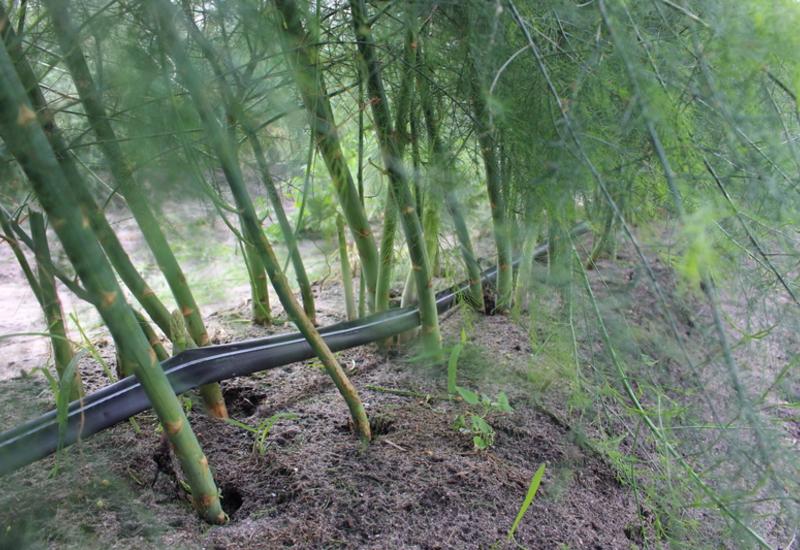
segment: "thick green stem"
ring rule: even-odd
[[[235,98],[225,75],[232,75],[240,95],[245,94],[247,86],[246,75],[242,75],[227,56],[222,55],[198,28],[194,21],[190,19],[191,10],[184,1],[184,10],[187,14],[186,22],[191,35],[200,47],[210,64],[223,99],[227,118],[230,122],[229,131],[234,132],[234,125],[238,122],[251,146],[256,160],[259,171],[269,199],[279,223],[300,290],[304,309],[309,318],[316,324],[316,308],[310,282],[300,252],[294,230],[289,222],[272,176],[266,156],[255,126],[242,108],[241,102]],[[255,251],[251,254],[246,251],[246,257],[252,258],[250,268],[254,268],[260,278],[264,272],[263,264],[259,260]],[[269,312],[269,306],[258,305],[254,295],[254,307],[259,309],[253,313],[257,323],[263,324],[264,311]],[[263,284],[265,289],[266,282],[253,281],[253,287],[256,292],[260,291]],[[258,294],[262,301],[269,296]]]
[[[192,349],[194,346],[190,344],[184,320],[179,311],[174,311],[171,316],[170,338],[173,343],[173,356],[178,354],[188,349]]]
[[[213,523],[224,523],[227,518],[221,508],[218,493],[207,461],[165,374],[161,368],[130,307],[124,299],[113,272],[91,229],[87,216],[82,212],[27,98],[5,46],[0,49],[0,136],[23,169],[75,269],[108,328],[121,354],[136,365],[136,373],[173,446],[191,486],[194,503],[203,518]]]
[[[200,117],[209,140],[218,158],[245,226],[246,235],[258,252],[281,302],[287,313],[307,340],[348,405],[356,430],[364,442],[369,441],[371,437],[369,422],[363,405],[355,388],[329,348],[294,296],[272,247],[261,228],[251,199],[245,185],[230,137],[223,129],[216,118],[204,86],[199,79],[186,53],[184,45],[173,24],[175,14],[172,6],[165,0],[152,0],[147,4],[153,8],[165,49],[171,57]]]
[[[440,217],[439,215],[441,203],[440,198],[434,191],[436,190],[432,190],[428,194],[427,200],[423,205],[424,210],[421,221],[424,235],[424,243],[427,257],[431,259],[431,274],[433,277],[434,269],[434,259],[438,256],[439,250],[438,236],[440,225]],[[408,273],[403,290],[401,305],[404,307],[417,302],[418,300],[416,289],[416,278],[413,261]]]
[[[316,311],[315,302],[310,282],[302,258],[295,234],[286,214],[275,184],[270,172],[268,163],[259,139],[253,130],[247,125],[244,130],[255,156],[264,186],[282,232],[300,290],[304,311],[311,321],[316,325]]]
[[[167,360],[169,356],[160,339],[146,318],[138,311],[134,309],[134,313],[139,324],[139,325],[149,342],[151,347],[155,353],[157,358],[161,362]]]
[[[197,347],[193,340],[188,333],[184,316],[177,310],[171,314],[171,322],[170,333],[173,344],[173,356],[187,349],[194,349]],[[200,386],[199,391],[204,403],[208,407],[209,400],[215,397],[213,394],[209,395],[203,392],[207,392],[210,385]],[[207,411],[213,416],[215,416],[213,411]],[[218,384],[215,387],[220,388]]]
[[[267,274],[256,249],[246,240],[243,244],[243,248],[251,286],[252,306],[252,319],[254,324],[264,326],[268,326],[272,323],[272,319],[269,298]]]
[[[344,293],[347,316],[347,320],[353,320],[357,318],[357,312],[353,290],[352,274],[348,252],[344,224],[344,220],[341,214],[337,214],[337,229],[340,261],[342,274],[342,282]]]
[[[55,122],[53,114],[49,109],[34,72],[24,57],[20,42],[9,24],[3,30],[3,37],[18,74],[32,104],[36,111],[42,126],[67,180],[76,197],[81,209],[87,217],[110,261],[124,283],[161,330],[168,334],[169,326],[169,312],[141,276],[120,243],[104,214],[95,201],[76,167],[70,151]],[[0,20],[6,19],[6,14],[0,5]]]
[[[363,272],[359,264],[359,286],[358,309],[358,317],[360,318],[365,316],[367,311],[366,306],[367,299],[366,294],[366,285],[365,278]]]
[[[419,52],[420,65],[420,72],[417,78],[417,86],[430,144],[432,151],[432,163],[436,181],[444,188],[444,195],[445,203],[453,221],[465,266],[467,270],[470,285],[469,300],[472,305],[480,311],[484,310],[483,292],[481,282],[481,272],[474,251],[462,208],[455,189],[455,183],[451,174],[455,168],[449,160],[448,154],[439,133],[438,125],[429,84],[429,79],[433,76],[423,50]]]
[[[57,39],[64,54],[64,61],[71,75],[86,113],[89,122],[108,161],[111,172],[159,266],[186,321],[189,333],[198,345],[203,346],[210,342],[200,311],[184,275],[146,198],[133,176],[133,167],[125,158],[102,101],[101,93],[95,84],[81,47],[77,31],[70,18],[66,3],[59,0],[46,0],[46,4]],[[227,412],[218,383],[215,388],[200,388],[204,398],[213,400],[205,402],[208,409],[217,418],[227,418]]]
[[[364,196],[363,165],[364,153],[364,106],[363,80],[361,71],[358,71],[358,124],[357,181],[359,200],[363,208],[365,203]],[[363,269],[359,263],[359,300],[358,304],[359,310],[359,318],[364,317],[367,311],[367,293],[365,277]]]
[[[61,378],[74,356],[72,348],[67,336],[61,303],[57,293],[54,276],[47,268],[47,263],[37,262],[38,281],[41,294],[41,304],[51,337],[51,342],[54,354],[54,360],[57,372]],[[37,257],[51,259],[50,250],[47,239],[44,219],[41,213],[31,211],[29,220],[32,240],[36,249]],[[70,394],[70,400],[78,399],[83,393],[79,370],[75,368]]]
[[[370,310],[374,309],[374,301],[378,272],[378,252],[368,220],[343,153],[341,143],[329,98],[318,62],[318,51],[311,45],[304,31],[298,10],[293,0],[276,0],[275,4],[282,17],[282,32],[286,54],[292,69],[295,81],[301,95],[308,114],[309,125],[316,140],[317,147],[325,162],[337,193],[342,210],[355,241],[366,282]]]
[[[413,184],[414,196],[417,213],[421,224],[422,218],[422,214],[424,210],[424,195],[420,180],[421,166],[421,157],[419,143],[419,136],[417,116],[415,112],[410,118],[410,138],[413,173]]]
[[[368,20],[365,0],[350,0],[354,31],[358,45],[359,56],[367,76],[367,86],[372,107],[373,117],[384,165],[389,174],[390,190],[397,202],[415,277],[419,299],[422,339],[431,354],[438,357],[441,352],[441,338],[439,329],[438,316],[432,284],[429,260],[415,204],[401,160],[397,137],[394,131],[387,98],[384,88],[375,46]]]
[[[470,288],[468,299],[471,305],[479,311],[484,311],[485,307],[483,297],[483,293],[481,281],[481,271],[472,244],[462,205],[455,192],[448,190],[445,194],[445,203],[453,221],[463,260],[467,271]]]
[[[394,249],[394,241],[397,228],[398,214],[398,209],[391,192],[387,192],[384,210],[383,224],[380,251],[378,279],[376,290],[375,311],[384,311],[389,308],[390,292],[392,280]]]
[[[417,302],[416,293],[415,278],[413,266],[409,266],[403,286],[401,297],[400,306],[404,308],[412,305]]]
[[[376,311],[383,311],[389,308],[389,295],[392,278],[394,251],[394,246],[398,217],[398,209],[391,192],[387,192],[384,213],[384,221],[381,240],[378,277],[376,292]],[[408,24],[405,40],[402,77],[400,89],[398,93],[395,126],[397,133],[398,161],[402,160],[406,144],[410,141],[407,130],[413,86],[417,43],[412,20]]]
[[[496,311],[506,311],[511,305],[513,286],[512,254],[511,237],[508,224],[504,193],[502,189],[503,184],[494,133],[484,95],[480,86],[477,69],[473,68],[471,97],[476,125],[478,142],[485,168],[487,192],[489,197],[497,254],[497,262],[498,270]]]

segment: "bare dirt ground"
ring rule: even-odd
[[[506,391],[514,412],[489,412],[486,418],[497,434],[493,448],[475,451],[471,436],[453,426],[457,417],[471,409],[443,397],[445,372],[420,365],[410,350],[388,356],[370,345],[338,354],[364,399],[376,438],[368,449],[361,448],[350,428],[346,406],[313,360],[222,383],[232,417],[253,426],[284,412],[271,431],[263,453],[255,449],[253,433],[205,418],[198,397],[191,395],[190,418],[213,467],[231,523],[213,528],[196,519],[174,461],[168,457],[151,412],[137,416],[138,430],[126,422],[5,478],[0,504],[0,548],[371,548],[515,548],[504,540],[536,468],[546,462],[545,482],[517,532],[516,543],[526,548],[624,548],[664,546],[655,536],[654,512],[623,478],[620,469],[596,452],[586,437],[622,434],[617,448],[640,466],[658,460],[656,450],[625,427],[576,416],[569,390],[558,382],[571,368],[569,357],[547,352],[549,334],[531,335],[507,316],[478,316],[459,311],[442,322],[447,344],[453,345],[463,327],[468,340],[459,362],[459,383],[492,397]],[[615,261],[604,260],[589,274],[610,329],[646,406],[656,406],[650,387],[666,388],[665,397],[703,405],[697,386],[706,388],[718,413],[736,416],[730,384],[720,378],[719,347],[707,327],[708,312],[696,296],[681,288],[670,266],[651,258],[659,283],[676,301],[674,313],[698,366],[700,379],[693,378],[679,352],[664,344],[669,339],[657,298],[626,249]],[[745,382],[757,393],[781,369],[781,343],[797,342],[782,325],[757,341],[733,348]],[[0,382],[0,429],[6,429],[50,408],[52,399],[41,376],[20,376]],[[726,429],[709,449],[706,430],[683,442],[700,450],[693,459],[710,481],[724,487],[732,476],[740,476],[744,486],[753,479],[746,465],[730,462],[741,432]],[[215,342],[235,341],[290,329],[287,325],[265,329],[247,323],[246,284],[226,288],[228,303],[206,318]],[[790,410],[791,385],[769,393],[777,424],[769,432],[797,449],[797,421]],[[577,342],[584,376],[607,376],[597,328],[583,331]],[[323,282],[315,286],[321,326],[341,320],[343,304],[338,286]],[[774,501],[764,501],[757,526],[782,548],[792,535],[792,526],[783,524]],[[718,516],[688,503],[679,503],[679,513],[693,516],[710,547],[738,547],[719,539]],[[85,358],[81,365],[88,391],[107,383],[97,364]],[[750,331],[770,326],[781,313],[773,310],[769,316],[746,316]],[[723,304],[732,318],[745,318],[740,302],[729,294]],[[113,362],[113,350],[108,340],[96,335],[102,355]],[[613,412],[620,404],[600,395],[596,406]],[[593,326],[590,313],[581,309],[574,322]],[[763,361],[753,354],[765,345],[774,355]],[[667,483],[677,483],[684,473],[676,471]],[[679,416],[675,424],[697,419]],[[28,363],[39,366],[43,356]]]
[[[189,415],[216,474],[232,522],[222,527],[208,527],[194,517],[171,461],[158,460],[164,452],[151,414],[139,415],[140,434],[124,423],[71,449],[59,459],[60,474],[47,477],[56,462],[52,457],[23,469],[3,481],[15,489],[2,495],[0,547],[114,548],[469,548],[508,547],[503,542],[538,465],[548,463],[543,486],[517,533],[518,542],[529,548],[628,548],[644,529],[634,499],[603,460],[577,444],[568,427],[545,413],[532,401],[527,381],[529,350],[526,333],[506,317],[480,317],[470,321],[472,337],[461,362],[461,383],[491,395],[505,387],[514,413],[491,413],[487,418],[496,431],[496,444],[488,451],[475,451],[471,435],[457,432],[452,423],[467,406],[441,398],[443,373],[419,366],[407,354],[387,357],[375,349],[361,348],[339,354],[366,403],[376,437],[369,449],[361,449],[350,427],[346,408],[326,376],[309,362],[222,383],[232,416],[253,426],[279,412],[297,415],[277,422],[269,437],[265,454],[254,451],[251,433],[207,418],[195,406]],[[34,408],[47,407],[47,397],[37,379],[17,379],[4,383],[3,426],[22,420],[26,413],[9,407],[20,391],[33,396]],[[224,322],[247,311],[230,311],[216,316],[218,338],[242,338],[263,334],[263,329]],[[461,329],[460,313],[444,323],[450,338]],[[418,392],[421,397],[402,397],[377,388],[396,388]],[[338,317],[323,307],[319,320],[326,325]],[[86,377],[90,384],[102,385],[99,375]],[[322,303],[334,304],[337,288]]]
[[[546,461],[544,485],[518,531],[517,540],[529,548],[552,548],[561,544],[571,548],[627,547],[647,529],[628,490],[617,481],[615,472],[594,453],[581,447],[567,425],[539,409],[528,386],[530,350],[527,335],[507,317],[469,318],[470,342],[461,357],[461,383],[492,396],[502,389],[508,394],[514,413],[486,416],[497,434],[493,449],[478,452],[473,447],[472,436],[454,428],[455,417],[468,411],[464,404],[441,399],[443,374],[417,365],[410,352],[389,357],[370,346],[340,354],[367,406],[377,439],[367,450],[360,447],[349,426],[347,409],[325,375],[310,361],[222,384],[232,417],[253,426],[279,412],[292,414],[274,425],[264,454],[253,449],[253,434],[234,426],[207,420],[195,395],[190,418],[213,467],[231,522],[224,527],[209,527],[196,519],[174,464],[167,458],[151,412],[137,416],[138,430],[126,422],[3,479],[6,491],[0,501],[0,548],[336,548],[454,548],[501,547],[535,469]],[[287,325],[266,330],[247,323],[249,289],[242,262],[227,228],[200,223],[174,226],[177,253],[206,312],[209,329],[215,342],[239,340],[290,329]],[[19,338],[3,342],[9,359],[0,365],[0,426],[3,430],[51,408],[51,398],[41,374],[31,370],[46,364],[50,352],[44,338]],[[5,334],[41,331],[41,313],[7,247],[0,247],[0,330]],[[340,288],[324,282],[332,271],[320,251],[326,243],[306,241],[303,245],[317,279],[318,320],[322,326],[341,320],[342,302]],[[113,222],[122,241],[158,293],[167,295],[132,221],[120,217]],[[113,347],[90,307],[69,301],[68,292],[62,291],[65,312],[76,312],[106,361],[114,365]],[[98,364],[84,356],[80,366],[87,392],[109,383]],[[458,312],[442,325],[448,338],[454,342],[465,321]],[[373,388],[400,388],[431,397],[403,397]],[[175,219],[203,219],[200,212],[181,213]]]

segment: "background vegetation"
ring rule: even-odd
[[[80,396],[80,375],[73,363],[77,326],[65,320],[57,294],[69,293],[94,305],[115,342],[119,373],[139,376],[178,455],[198,510],[210,522],[225,521],[208,463],[157,362],[168,356],[163,339],[176,351],[210,343],[204,320],[214,303],[200,264],[231,255],[250,286],[253,322],[269,326],[278,311],[304,333],[347,403],[361,440],[370,441],[370,424],[355,386],[317,333],[311,280],[340,275],[352,290],[347,316],[364,316],[400,302],[420,306],[425,361],[445,364],[455,348],[442,340],[432,291],[497,265],[497,286],[488,296],[474,283],[464,307],[512,316],[530,335],[530,376],[542,393],[565,398],[577,436],[602,451],[647,510],[653,510],[655,540],[679,546],[707,545],[708,532],[731,545],[788,547],[796,543],[798,476],[798,183],[800,179],[800,5],[794,0],[589,0],[345,1],[263,0],[76,0],[10,1],[0,8],[0,218],[4,235],[43,310],[57,374],[75,379],[62,387]],[[114,224],[132,215],[153,260],[133,262]],[[201,390],[209,414],[228,417],[218,384]],[[483,412],[465,415],[490,447]],[[549,241],[547,264],[532,262],[534,245]],[[569,231],[579,221],[589,222],[592,239],[575,238]],[[463,393],[489,408],[502,401]]]

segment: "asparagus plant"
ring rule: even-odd
[[[312,322],[316,324],[316,308],[310,281],[305,268],[294,231],[288,219],[275,183],[272,177],[270,167],[255,125],[242,107],[241,102],[235,96],[227,81],[227,75],[233,77],[239,95],[244,94],[249,82],[225,55],[218,51],[197,27],[194,21],[185,17],[190,34],[200,47],[214,72],[224,105],[227,117],[231,125],[240,124],[243,132],[249,143],[255,157],[259,172],[269,200],[279,224],[285,242],[300,291],[304,310]],[[259,281],[254,281],[254,286],[258,292]],[[254,262],[261,263],[255,257]],[[257,300],[254,296],[254,308]]]
[[[203,346],[209,343],[209,338],[199,309],[183,272],[172,251],[156,217],[150,207],[144,194],[134,178],[132,165],[125,158],[101,97],[101,93],[95,83],[80,45],[78,33],[69,15],[66,3],[59,0],[46,0],[47,9],[57,38],[64,54],[64,60],[74,82],[89,122],[109,163],[110,170],[160,268],[187,323],[189,333],[198,345]],[[202,387],[200,391],[209,413],[216,417],[225,419],[228,414],[219,384],[210,384]]]
[[[263,263],[260,259],[257,251],[249,242],[245,242],[243,245],[245,259],[251,284],[252,306],[253,323],[263,326],[269,326],[272,322],[271,308],[270,306],[267,275]]]
[[[294,79],[302,97],[308,116],[308,121],[318,149],[326,164],[338,196],[341,207],[356,244],[367,288],[367,293],[370,310],[374,309],[379,262],[377,249],[369,223],[343,152],[339,135],[323,77],[319,65],[319,52],[305,34],[295,0],[276,0],[275,4],[282,18],[281,31],[285,52],[292,70]]]
[[[46,258],[48,262],[37,261],[37,268],[40,297],[40,303],[44,312],[52,345],[56,370],[60,378],[64,376],[67,367],[73,359],[74,355],[72,347],[67,335],[63,312],[55,284],[55,278],[52,272],[47,267],[52,261],[47,237],[44,216],[39,212],[31,211],[29,218],[32,239],[37,252],[36,256]],[[67,386],[71,388],[70,395],[70,400],[78,399],[83,393],[79,370],[75,368],[73,376],[73,381]]]
[[[364,176],[363,172],[364,164],[364,140],[365,136],[364,127],[364,110],[365,106],[363,100],[364,95],[362,74],[360,70],[358,73],[357,99],[358,103],[358,135],[357,158],[357,170],[356,174],[359,199],[363,209],[365,203],[364,190]],[[370,298],[367,297],[366,281],[363,269],[359,263],[359,290],[358,311],[359,317],[365,317],[367,310],[367,303]]]
[[[397,133],[398,158],[402,159],[406,145],[410,141],[407,130],[413,87],[414,75],[416,60],[416,39],[412,20],[407,26],[405,38],[401,84],[398,95],[395,125]],[[384,221],[381,241],[378,278],[376,293],[376,311],[382,311],[388,309],[389,303],[389,292],[392,279],[392,273],[394,253],[394,238],[396,233],[398,217],[398,208],[392,192],[387,192],[384,213]]]
[[[167,360],[169,356],[160,339],[146,318],[138,311],[134,308],[134,313],[139,324],[139,325],[149,342],[151,347],[155,353],[157,358],[160,362]]]
[[[364,443],[371,439],[371,431],[364,407],[355,389],[333,353],[303,310],[291,291],[289,284],[270,243],[260,226],[252,201],[247,191],[229,134],[224,131],[217,119],[206,91],[185,51],[185,46],[174,25],[175,13],[173,7],[165,0],[150,0],[148,4],[156,21],[159,36],[163,43],[164,48],[175,64],[182,83],[188,91],[205,129],[211,144],[218,158],[245,226],[246,236],[259,253],[275,290],[285,310],[307,340],[348,405],[357,432]]]
[[[33,246],[36,259],[36,274],[32,269],[18,241],[15,237],[11,219],[1,207],[0,209],[0,228],[2,228],[4,239],[10,247],[37,301],[42,309],[50,338],[54,361],[57,373],[61,379],[74,356],[73,350],[67,335],[60,301],[58,296],[53,273],[51,268],[52,262],[46,236],[44,220],[40,213],[31,211],[29,217],[32,235],[31,244]],[[69,398],[73,400],[78,398],[83,394],[79,371],[75,369],[73,382],[69,385],[71,389]]]
[[[347,320],[353,320],[357,318],[357,312],[353,290],[352,274],[348,252],[345,231],[345,224],[344,219],[341,214],[337,214],[337,230],[339,254],[342,276],[342,284],[344,291],[345,302],[347,315]]]
[[[421,333],[424,345],[434,357],[439,357],[441,350],[441,341],[436,304],[432,285],[430,264],[414,199],[408,184],[408,179],[401,162],[399,146],[393,126],[371,29],[366,12],[366,3],[362,0],[350,0],[353,30],[356,37],[360,60],[367,75],[367,87],[372,108],[374,123],[384,165],[389,175],[390,190],[398,206],[415,277],[417,288],[421,321]]]
[[[283,235],[301,293],[305,313],[314,324],[316,320],[316,312],[315,303],[311,286],[300,252],[294,230],[286,214],[276,185],[272,177],[261,142],[250,124],[244,124],[244,130],[254,154],[264,186]]]
[[[136,366],[135,373],[144,388],[173,447],[192,490],[192,499],[200,515],[209,522],[222,523],[227,519],[221,508],[218,492],[206,458],[177,398],[172,389],[120,288],[112,270],[90,226],[86,212],[82,210],[72,191],[29,101],[6,48],[4,44],[0,48],[0,136],[27,176],[65,251],[122,354]]]
[[[419,48],[420,69],[417,75],[417,88],[431,149],[433,166],[437,181],[441,182],[444,192],[444,200],[454,224],[464,263],[467,270],[470,285],[469,294],[469,300],[473,306],[481,312],[484,308],[480,269],[475,255],[462,206],[457,194],[451,174],[454,168],[440,135],[429,82],[433,76],[423,48]]]
[[[471,99],[479,148],[483,159],[486,178],[487,193],[489,198],[497,255],[497,288],[496,311],[506,311],[511,305],[513,286],[512,253],[511,239],[508,224],[505,200],[495,137],[485,96],[480,84],[479,73],[473,61],[471,80]]]
[[[37,113],[42,126],[67,180],[81,207],[85,212],[90,224],[114,268],[124,283],[151,318],[166,335],[169,330],[169,312],[140,274],[123,248],[111,226],[89,191],[74,162],[73,157],[56,123],[54,115],[49,108],[33,70],[23,54],[21,43],[10,24],[3,28],[3,39],[30,100]],[[0,5],[0,20],[7,18],[4,8]],[[74,287],[70,286],[71,290],[76,291]]]

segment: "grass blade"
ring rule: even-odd
[[[512,525],[507,535],[507,540],[511,541],[515,532],[529,507],[535,497],[541,482],[546,466],[547,465],[543,463],[537,470],[534,475],[529,486],[527,493]]]

